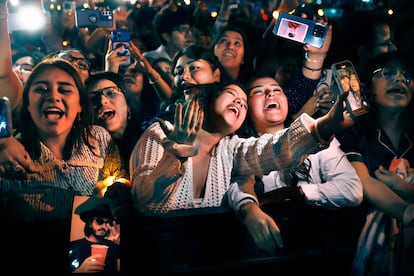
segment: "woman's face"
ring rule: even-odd
[[[355,74],[351,74],[350,77],[350,86],[352,90],[352,91],[357,92],[359,92],[360,91],[360,87],[359,82],[356,75]]]
[[[393,108],[391,109],[400,108],[404,109],[409,104],[413,97],[414,85],[412,74],[407,72],[402,66],[389,65],[374,74],[373,79],[373,90],[372,92],[375,96],[375,102],[379,107],[388,108],[386,109]]]
[[[239,129],[244,121],[246,117],[247,111],[247,98],[246,94],[240,86],[232,84],[225,87],[219,94],[212,105],[209,124],[214,128],[214,131],[218,131],[224,135],[228,135],[233,133]]]
[[[114,136],[120,138],[124,133],[127,125],[129,113],[129,108],[124,94],[120,90],[115,83],[109,80],[104,79],[99,81],[89,89],[89,94],[93,105],[98,123],[104,127]]]
[[[190,89],[190,87],[195,85],[202,84],[207,84],[217,82],[220,80],[220,73],[219,69],[213,70],[210,63],[203,59],[194,60],[186,56],[181,56],[177,61],[176,65],[174,69],[174,85],[178,88],[182,89],[186,98],[186,100],[195,93],[194,89]]]
[[[34,79],[28,93],[28,104],[27,109],[31,116],[38,130],[40,137],[47,138],[64,135],[67,136],[71,130],[75,121],[82,110],[80,103],[80,96],[79,91],[72,76],[66,72],[58,68],[48,68],[38,74]]]
[[[76,69],[79,73],[83,82],[85,82],[85,81],[89,76],[90,63],[82,53],[77,51],[67,51],[69,52],[60,53],[58,56],[69,61]]]
[[[33,58],[29,56],[25,56],[20,58],[13,64],[13,70],[19,78],[23,85],[24,84],[25,84],[32,71],[35,64]]]
[[[260,134],[267,132],[266,129],[278,127],[278,128],[282,129],[288,113],[288,100],[281,87],[274,79],[266,77],[262,78],[259,78],[252,82],[249,89],[248,105],[249,107],[249,115],[254,123],[257,132]]]
[[[226,31],[222,36],[217,42],[214,47],[214,53],[224,68],[228,69],[233,68],[240,68],[244,61],[245,47],[242,35],[240,33],[233,31]]]

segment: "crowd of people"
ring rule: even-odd
[[[187,6],[175,1],[155,1],[134,6],[124,4],[113,8],[114,24],[111,28],[77,28],[74,10],[50,10],[51,23],[35,37],[25,38],[20,32],[8,32],[8,0],[0,0],[0,95],[9,98],[14,132],[8,137],[0,137],[0,212],[5,224],[0,234],[9,253],[6,259],[21,258],[21,245],[26,247],[26,265],[15,270],[51,272],[109,272],[136,271],[128,261],[125,269],[120,258],[133,259],[132,244],[122,244],[123,233],[149,235],[140,223],[151,223],[141,217],[169,217],[196,216],[198,211],[233,215],[259,255],[273,256],[290,249],[292,242],[277,213],[281,205],[299,209],[349,210],[346,232],[352,249],[352,260],[341,273],[345,275],[409,275],[414,273],[414,168],[413,127],[414,60],[409,52],[412,34],[403,31],[412,23],[402,0],[392,17],[379,7],[362,10],[346,6],[342,18],[329,18],[317,12],[321,5],[281,0],[275,8],[269,3],[260,8],[265,16],[277,9],[327,26],[322,46],[318,47],[275,36],[273,31],[277,18],[258,16],[254,2],[233,3],[229,0],[221,0],[217,18],[210,18],[206,2],[198,1]],[[85,238],[68,243],[72,215],[79,215],[85,223]],[[331,65],[345,60],[352,61],[355,72],[346,72],[336,85]],[[88,250],[95,243],[110,245],[105,266]],[[132,41],[115,48],[110,33],[115,30],[129,31]],[[348,107],[356,97],[361,98],[368,109],[355,116]],[[113,230],[112,223],[121,225],[121,237],[115,245],[107,239]],[[75,196],[91,197],[86,204],[74,209]],[[88,211],[99,209],[97,214]]]

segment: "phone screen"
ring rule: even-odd
[[[11,114],[10,105],[9,101],[7,97],[3,97],[1,98],[0,99],[0,138],[4,138],[8,137],[12,135],[12,125]]]
[[[128,66],[130,63],[130,57],[129,59],[130,53],[129,49],[130,43],[130,35],[128,31],[124,30],[116,30],[111,33],[112,42],[112,49],[115,49],[123,46],[124,50],[118,53],[118,56],[128,56],[128,61],[120,65],[124,66]]]
[[[336,86],[340,93],[349,93],[346,100],[348,109],[352,115],[357,116],[364,114],[368,111],[368,104],[365,98],[357,72],[354,67],[352,63],[348,60],[340,62],[334,63],[332,66],[332,70],[333,74],[336,84]]]

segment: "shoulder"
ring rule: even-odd
[[[112,140],[112,138],[109,132],[104,127],[96,125],[92,125],[90,128],[91,134],[97,139],[101,141],[108,141]]]

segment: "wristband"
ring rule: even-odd
[[[158,72],[157,75],[156,75],[154,80],[151,80],[149,77],[149,82],[151,85],[157,83],[159,81],[160,75]]]
[[[308,67],[308,66],[304,64],[303,66],[304,68],[313,72],[320,71],[324,68],[322,67],[318,68],[314,68]]]
[[[314,59],[316,60],[310,59],[310,58],[308,54],[308,51],[306,51],[305,54],[304,59],[305,57],[305,60],[310,62],[312,63],[316,63],[323,62],[326,56],[326,55],[325,53],[322,59]]]

